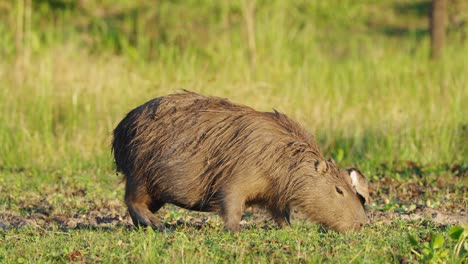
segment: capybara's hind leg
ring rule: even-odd
[[[129,213],[135,226],[151,227],[155,229],[159,229],[163,231],[164,227],[156,216],[148,209],[147,205],[139,203],[137,204],[131,204],[127,203]]]
[[[125,197],[125,201],[128,208],[129,213],[135,226],[151,227],[155,229],[159,229],[163,230],[164,227],[159,220],[153,213],[157,211],[161,207],[165,204],[164,203],[152,202],[150,195],[147,193],[146,188],[139,188],[134,185],[136,184],[130,184],[127,182]]]
[[[281,209],[272,207],[268,209],[271,212],[273,219],[278,225],[281,229],[282,228],[286,226],[290,226],[290,210],[289,208]]]
[[[152,200],[149,206],[149,210],[154,214],[155,213],[163,206],[164,206],[165,203],[164,202],[156,201]]]

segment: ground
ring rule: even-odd
[[[65,171],[44,172],[16,171],[5,172],[0,184],[2,207],[0,211],[0,239],[2,243],[0,260],[5,261],[62,261],[66,260],[90,262],[101,261],[155,260],[182,261],[193,258],[218,262],[224,260],[242,260],[267,261],[272,260],[319,261],[390,261],[395,262],[416,261],[420,258],[411,249],[409,236],[414,236],[421,244],[430,240],[431,234],[441,234],[447,238],[447,248],[452,248],[446,232],[453,226],[467,224],[467,169],[456,164],[433,167],[425,167],[411,161],[378,166],[376,178],[370,178],[370,191],[371,201],[367,207],[370,222],[361,232],[354,234],[339,234],[308,222],[297,211],[293,215],[293,226],[279,230],[264,209],[248,207],[241,222],[242,230],[240,234],[231,234],[223,230],[222,220],[216,213],[191,212],[168,204],[157,213],[168,229],[163,232],[134,228],[122,200],[123,188],[120,177],[114,174],[105,174],[108,179],[96,181],[68,181]],[[37,174],[48,173],[56,181],[52,183],[37,180]],[[18,176],[28,181],[21,185]],[[83,176],[90,177],[89,172],[83,171]],[[388,177],[397,173],[400,177]],[[28,240],[36,244],[25,244]],[[193,240],[199,245],[194,247]]]

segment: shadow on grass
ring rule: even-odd
[[[395,147],[395,143],[388,137],[376,131],[366,130],[359,135],[351,136],[345,135],[344,131],[339,131],[332,133],[325,131],[316,131],[316,138],[326,158],[327,157],[332,157],[337,163],[353,164],[351,165],[357,164],[368,163],[372,155],[375,160],[389,160],[398,159],[398,157],[393,154]],[[386,158],[375,159],[376,155],[380,153],[386,153]]]
[[[381,29],[378,31],[390,37],[408,37],[410,36],[415,38],[419,40],[425,37],[429,36],[429,29],[415,29],[407,27],[399,26],[388,26],[386,27]]]
[[[429,0],[422,0],[418,1],[411,1],[402,3],[398,3],[400,2],[394,4],[394,10],[399,14],[409,16],[428,17],[430,13],[431,9],[431,1]]]
[[[331,133],[324,131],[318,131],[315,133],[318,142],[326,158],[332,157],[340,167],[356,167],[364,172],[372,172],[372,175],[365,176],[381,178],[386,177],[393,178],[397,177],[404,178],[416,177],[423,178],[427,175],[433,174],[444,175],[452,175],[459,178],[468,177],[468,163],[464,160],[443,161],[428,163],[423,163],[418,153],[424,153],[423,149],[427,147],[428,142],[422,140],[414,139],[412,134],[417,132],[410,132],[402,134],[399,132],[385,132],[368,129],[354,135],[349,135],[343,131],[338,131]],[[455,152],[463,155],[468,130],[466,124],[460,124],[459,128],[454,128],[457,132],[449,142],[451,143]],[[413,148],[412,153],[407,149],[409,145]],[[461,148],[455,146],[461,146]]]
[[[380,23],[370,23],[369,25],[370,29],[390,37],[412,37],[419,40],[430,35],[429,27],[427,22],[423,27],[420,26],[415,28],[414,24],[407,22],[406,24],[390,25],[384,22]],[[416,19],[419,21],[426,18],[428,21],[431,9],[431,0],[422,0],[420,1],[412,1],[401,3],[394,3],[391,8],[394,13],[403,21],[407,20]],[[387,12],[389,11],[383,10],[381,12]]]

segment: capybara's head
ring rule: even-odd
[[[368,221],[365,210],[365,203],[369,201],[368,182],[361,172],[355,168],[345,169],[338,169],[332,160],[327,161],[323,160],[321,161],[316,161],[313,168],[314,172],[312,177],[306,177],[307,181],[304,185],[302,207],[303,211],[307,214],[308,218],[338,232],[359,231]]]

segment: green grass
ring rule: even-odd
[[[35,1],[22,45],[18,49],[16,24],[23,2],[0,1],[0,213],[27,218],[38,212],[48,214],[40,224],[0,230],[0,262],[62,262],[71,259],[94,262],[156,262],[207,262],[326,262],[392,262],[421,260],[412,251],[406,232],[423,240],[431,233],[447,235],[448,226],[436,224],[426,220],[412,221],[392,218],[390,223],[378,219],[359,234],[326,233],[316,226],[299,221],[291,229],[277,230],[270,222],[264,224],[254,221],[241,234],[233,235],[224,232],[217,216],[200,230],[191,226],[175,225],[168,234],[130,229],[124,224],[106,228],[89,226],[65,229],[57,219],[62,215],[69,217],[109,208],[108,214],[126,216],[122,200],[123,186],[114,172],[110,147],[112,130],[129,110],[152,98],[185,89],[228,98],[266,112],[274,108],[297,120],[315,134],[324,152],[343,166],[358,166],[375,185],[385,190],[384,178],[396,181],[399,189],[415,180],[421,187],[434,188],[427,179],[449,179],[450,185],[437,184],[446,194],[430,196],[437,209],[448,202],[457,203],[456,208],[466,207],[466,174],[468,155],[468,86],[468,45],[462,38],[467,29],[450,26],[444,57],[437,61],[429,60],[429,38],[425,13],[427,1],[392,0],[378,1],[256,1],[256,65],[251,67],[242,2],[220,1],[160,1],[147,4],[127,0],[90,2],[81,7],[73,1]],[[410,198],[391,197],[400,194],[374,189],[371,213],[386,210],[398,212],[416,203]],[[400,161],[411,161],[427,172],[401,171],[397,168]],[[167,222],[176,221],[180,214],[170,206],[161,215]],[[446,247],[450,249],[456,244],[448,239]],[[418,200],[418,206],[423,206],[425,200]]]
[[[234,235],[217,228],[198,230],[188,227],[180,227],[168,233],[158,233],[151,230],[130,231],[125,228],[63,231],[58,229],[43,231],[32,229],[23,229],[21,233],[8,231],[4,232],[4,242],[3,260],[18,262],[24,260],[31,262],[66,261],[72,258],[74,251],[78,260],[96,261],[110,263],[118,262],[171,263],[194,262],[198,263],[213,262],[251,262],[260,263],[283,262],[327,262],[331,260],[342,263],[355,261],[362,262],[399,262],[408,252],[410,244],[406,236],[402,236],[401,232],[409,232],[421,236],[427,235],[430,230],[436,228],[429,226],[422,232],[417,233],[418,223],[398,222],[390,225],[364,229],[363,233],[342,235],[319,232],[316,227],[302,224],[284,230],[250,229]]]
[[[468,111],[463,104],[468,98],[465,56],[468,52],[468,47],[454,36],[453,44],[447,46],[445,59],[435,63],[428,59],[428,35],[421,38],[410,34],[396,37],[372,32],[376,28],[364,26],[375,19],[372,15],[379,6],[375,3],[342,6],[338,4],[298,4],[287,8],[281,0],[272,5],[259,5],[257,15],[257,65],[254,73],[249,66],[243,20],[239,18],[239,7],[231,6],[227,15],[231,20],[229,29],[216,33],[223,22],[221,18],[200,17],[213,23],[195,29],[207,31],[204,36],[187,32],[171,19],[164,34],[195,38],[181,40],[185,46],[169,45],[163,41],[155,47],[159,49],[158,58],[146,60],[131,52],[132,46],[124,50],[125,55],[115,55],[105,51],[94,53],[93,48],[80,45],[83,37],[98,39],[108,37],[109,32],[92,35],[84,35],[72,30],[62,32],[59,24],[31,31],[28,58],[20,55],[0,62],[0,75],[3,81],[0,96],[2,115],[0,119],[0,166],[63,166],[63,157],[73,166],[81,167],[84,161],[95,162],[98,156],[99,165],[109,168],[111,164],[107,155],[111,130],[127,111],[145,101],[183,88],[207,94],[221,96],[263,110],[279,109],[301,122],[317,135],[326,152],[335,155],[337,150],[344,151],[345,162],[360,164],[371,158],[377,163],[400,159],[426,162],[462,162],[467,155],[465,140]],[[183,5],[167,6],[196,23],[195,11],[187,10]],[[51,43],[46,40],[48,35],[61,36]],[[327,18],[336,13],[340,15],[338,20]],[[218,5],[207,1],[208,10]],[[36,19],[33,12],[33,20],[41,21],[41,11]],[[392,1],[388,1],[380,8],[386,8]],[[62,14],[65,24],[68,13]],[[382,23],[390,18],[382,17]]]
[[[409,236],[422,245],[432,233],[440,235],[448,241],[440,250],[454,251],[455,242],[448,238],[449,226],[437,224],[425,219],[413,220],[398,219],[389,215],[367,226],[360,233],[342,234],[334,232],[325,232],[319,226],[304,222],[299,216],[294,215],[292,228],[278,229],[268,217],[261,217],[261,212],[246,213],[242,232],[237,234],[225,232],[220,218],[214,214],[190,212],[170,206],[164,208],[158,213],[168,227],[167,233],[143,229],[137,230],[130,227],[128,220],[99,223],[99,219],[111,220],[115,217],[126,216],[121,200],[123,189],[117,178],[112,174],[95,170],[71,170],[63,169],[50,171],[4,171],[0,183],[0,219],[9,221],[12,225],[6,229],[0,229],[0,262],[6,263],[37,262],[62,262],[70,260],[85,262],[142,262],[146,263],[163,262],[314,262],[399,262],[404,260],[414,262],[422,259],[413,252],[420,252],[419,247],[412,245]],[[374,186],[383,185],[369,207],[372,215],[388,210],[398,212],[413,203],[418,204],[430,200],[441,201],[448,207],[466,200],[466,189],[461,182],[449,185],[437,183],[443,174],[437,169],[426,169],[420,180],[422,188],[442,188],[437,192],[432,192],[411,201],[400,197],[413,193],[403,185],[415,183],[410,180],[397,180],[396,184],[386,181],[374,182]],[[389,203],[389,208],[379,208],[388,197],[402,201]],[[71,225],[65,221],[75,219],[79,224]],[[386,192],[384,188],[393,188],[398,186],[398,190]],[[24,219],[19,221],[1,215]],[[384,169],[383,174],[392,172]],[[447,195],[453,196],[447,201]]]

